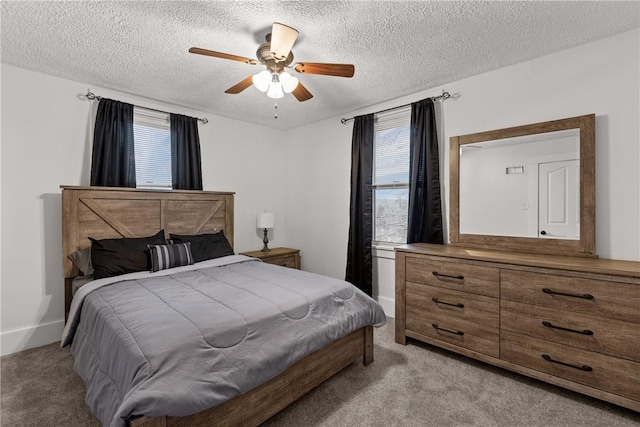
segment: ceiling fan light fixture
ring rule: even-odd
[[[279,76],[279,80],[282,85],[284,93],[290,93],[295,90],[299,83],[299,79],[293,76],[284,70]]]
[[[282,61],[286,60],[298,36],[299,32],[294,28],[275,22],[274,21],[272,28],[270,47],[270,52],[276,61]]]
[[[271,83],[267,92],[267,96],[271,98],[277,99],[282,98],[284,97],[284,93],[282,87],[282,85],[278,83]]]
[[[274,73],[271,81],[268,88],[267,92],[267,96],[271,98],[278,99],[284,97],[284,93],[282,85],[279,80],[278,74]]]
[[[263,71],[252,76],[252,80],[253,84],[259,91],[263,92],[267,92],[270,84],[272,80],[272,74],[267,70],[263,70]]]

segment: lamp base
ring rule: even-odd
[[[261,251],[266,252],[270,251],[270,249],[268,247],[268,241],[269,243],[268,236],[268,229],[266,228],[264,228],[264,234],[263,241],[264,245]]]

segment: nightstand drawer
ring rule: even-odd
[[[442,261],[427,258],[407,256],[406,261],[406,280],[412,282],[424,284],[493,297],[499,297],[499,269],[495,268],[455,262]]]
[[[284,256],[271,257],[263,259],[264,262],[271,264],[292,268],[296,268],[296,259],[294,255],[286,255]]]
[[[501,359],[542,372],[632,399],[640,402],[640,363],[584,350],[505,331],[501,332],[500,355]]]
[[[637,285],[597,280],[521,271],[513,271],[504,269],[501,273],[501,296],[503,300],[546,306],[560,310],[565,310],[601,316],[640,323],[640,296]]]
[[[271,249],[268,251],[253,251],[240,253],[243,255],[260,259],[266,263],[282,266],[290,268],[300,269],[300,254],[298,249],[280,247]]]
[[[502,329],[596,352],[603,353],[640,362],[640,325],[633,323],[619,320],[556,309],[519,303],[503,300],[501,304],[501,311],[500,316]]]

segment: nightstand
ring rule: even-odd
[[[267,263],[278,265],[291,268],[300,269],[300,259],[299,250],[297,249],[285,248],[282,247],[278,248],[273,248],[268,251],[264,252],[260,250],[240,253],[243,255],[258,258]]]

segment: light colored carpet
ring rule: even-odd
[[[265,423],[266,427],[335,426],[494,426],[517,427],[582,426],[623,427],[640,425],[640,414],[543,383],[413,341],[407,347],[395,344],[393,338],[393,319],[389,319],[389,324],[375,331],[375,362],[367,368],[356,362]],[[87,427],[99,425],[84,403],[85,386],[73,370],[73,361],[68,351],[54,344],[1,358],[1,424],[9,426],[43,426]]]

